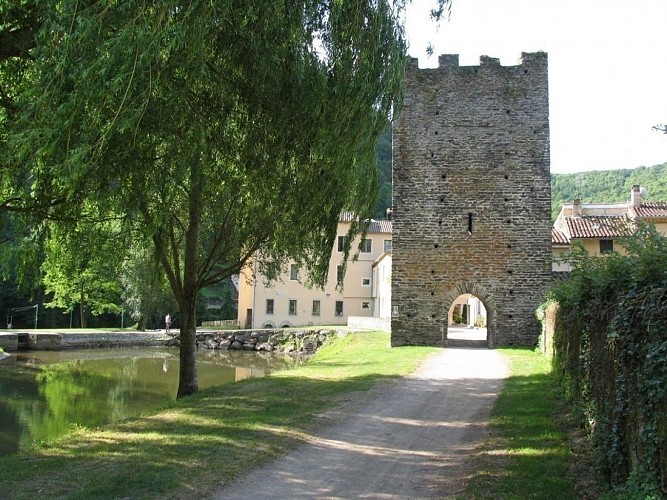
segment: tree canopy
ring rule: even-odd
[[[181,372],[179,396],[197,391],[194,359],[197,292],[202,288],[239,271],[254,254],[265,275],[274,276],[290,258],[307,268],[313,285],[324,284],[340,211],[353,210],[362,221],[373,213],[377,187],[376,140],[387,128],[400,102],[406,47],[399,16],[402,2],[370,1],[351,2],[303,0],[211,2],[207,0],[144,2],[76,1],[42,1],[41,27],[33,53],[30,84],[21,89],[15,131],[10,139],[16,162],[30,172],[29,190],[35,197],[45,192],[74,218],[88,217],[88,209],[122,219],[124,229],[151,241],[179,306],[181,322]],[[363,228],[353,223],[351,233]]]

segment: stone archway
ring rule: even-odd
[[[495,345],[495,341],[497,333],[496,324],[496,306],[492,294],[479,284],[468,282],[463,282],[450,287],[443,295],[444,321],[442,327],[442,332],[443,346],[447,347],[449,345],[448,338],[448,332],[449,328],[448,319],[448,312],[459,296],[468,294],[476,297],[483,303],[487,313],[486,337],[485,346],[492,349]]]

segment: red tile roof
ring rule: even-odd
[[[637,217],[642,218],[667,218],[667,202],[653,202],[651,203],[641,203],[639,207],[634,208],[635,213]]]
[[[339,222],[352,222],[352,221],[357,219],[357,215],[353,212],[352,212],[346,211],[348,212],[341,212],[339,216]]]
[[[552,245],[558,245],[569,246],[570,242],[566,235],[561,231],[553,227],[552,226],[551,233],[552,241]]]
[[[623,216],[586,216],[582,217],[567,218],[566,221],[569,235],[571,239],[580,238],[597,238],[610,239],[628,236],[632,231],[627,217]]]
[[[386,220],[371,220],[368,227],[368,233],[385,233],[392,234],[392,221]]]
[[[378,220],[370,219],[369,225],[367,231],[369,233],[385,233],[392,234],[392,221],[386,220]],[[342,212],[339,217],[339,221],[344,223],[351,222],[357,218],[356,214],[352,212]]]

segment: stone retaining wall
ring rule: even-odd
[[[288,330],[259,329],[255,330],[221,331],[197,331],[197,349],[237,350],[270,352],[284,354],[311,354],[321,347],[328,338],[347,335],[347,331],[334,329],[292,329]],[[180,342],[176,336],[169,345],[178,346]]]
[[[41,333],[32,333],[28,334],[28,340],[27,347],[31,350],[59,350],[62,343],[62,335],[57,333]]]
[[[159,347],[169,345],[173,338],[163,332],[148,332],[128,332],[88,333],[62,333],[62,340],[60,346],[54,349],[98,348],[133,347]]]
[[[16,351],[18,347],[18,335],[15,333],[0,333],[0,346],[3,350],[8,351]]]
[[[347,335],[347,330],[341,329],[269,329],[225,331],[201,330],[197,332],[197,349],[239,350],[282,353],[314,353],[330,337]],[[114,332],[98,333],[30,332],[28,336],[27,348],[31,350],[60,350],[90,348],[129,347],[157,347],[161,346],[176,347],[180,345],[178,336],[167,335],[163,332]],[[0,334],[0,346],[6,351],[17,351],[17,334]]]

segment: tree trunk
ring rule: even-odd
[[[82,329],[87,327],[86,319],[85,314],[84,299],[85,301],[84,289],[83,284],[81,284],[80,291],[80,324]]]
[[[180,323],[180,361],[179,384],[177,398],[193,394],[199,390],[198,385],[196,365],[196,298],[197,294],[196,291],[189,297],[184,297],[182,301],[179,301]]]
[[[202,165],[196,160],[191,166],[190,177],[188,225],[186,233],[182,295],[177,299],[179,304],[181,325],[180,326],[180,372],[177,398],[196,393],[198,388],[196,365],[196,305],[199,288],[198,277],[199,253],[199,241],[201,222],[201,211],[203,188]]]

